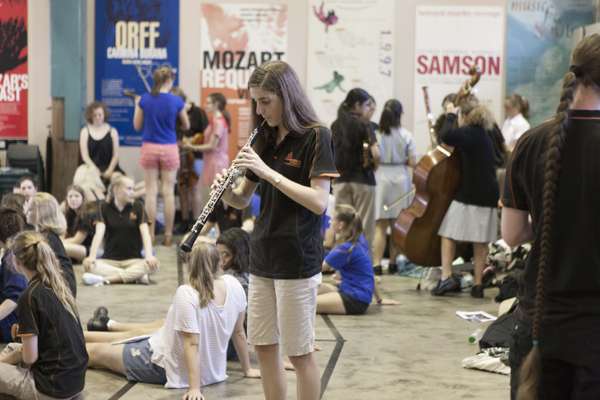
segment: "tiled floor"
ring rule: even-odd
[[[322,374],[328,369],[331,373],[323,398],[333,400],[371,399],[375,400],[420,399],[507,399],[509,377],[464,369],[460,366],[462,358],[475,354],[477,346],[467,344],[467,337],[476,327],[456,317],[454,313],[457,309],[496,312],[498,307],[493,302],[494,291],[487,292],[484,300],[471,299],[467,293],[450,297],[434,298],[425,292],[416,292],[416,280],[394,276],[383,276],[383,286],[386,296],[399,300],[401,305],[386,307],[372,306],[367,315],[355,317],[331,316],[329,326],[323,317],[317,317],[317,337],[322,350],[316,353]],[[111,317],[120,321],[147,321],[164,317],[176,287],[175,248],[157,247],[162,270],[155,277],[157,284],[148,286],[126,285],[96,288],[80,286],[78,300],[82,319],[87,319],[99,304],[109,307]],[[180,399],[184,391],[167,390],[161,387],[141,384],[128,385],[125,379],[103,371],[90,370],[87,374],[86,400],[104,399]],[[226,382],[204,388],[203,392],[207,399],[263,399],[260,381],[243,379],[238,364],[230,363],[229,378]],[[295,381],[293,372],[288,372],[288,399],[295,399]]]

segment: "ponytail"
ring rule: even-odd
[[[64,278],[58,261],[52,249],[41,234],[33,231],[24,231],[16,235],[10,248],[20,266],[30,271],[35,273],[33,280],[38,281],[51,290],[57,297],[60,302],[71,315],[78,320],[78,314],[75,300]]]
[[[352,243],[352,247],[356,244],[363,232],[362,222],[360,217],[357,212],[352,206],[345,204],[341,204],[336,206],[335,211],[335,218],[346,225],[346,230],[343,239]]]
[[[214,281],[220,274],[219,264],[220,260],[219,254],[215,246],[204,242],[198,242],[193,248],[190,257],[189,267],[190,271],[189,278],[189,283],[199,294],[200,308],[206,307],[210,301],[214,299]]]
[[[227,100],[225,96],[222,93],[218,92],[214,92],[216,93],[211,93],[209,96],[213,102],[217,105],[217,109],[221,112],[225,119],[227,123],[228,130],[230,131],[231,129],[231,118],[230,113],[226,110]]]
[[[401,117],[403,113],[403,109],[402,105],[399,100],[393,99],[389,99],[385,104],[381,114],[379,126],[381,132],[387,135],[391,134],[391,128],[397,128],[401,127]]]
[[[543,208],[540,247],[540,254],[536,282],[535,308],[532,326],[532,348],[521,366],[520,377],[520,382],[517,394],[517,400],[537,400],[538,396],[537,390],[539,384],[541,367],[540,340],[540,332],[544,309],[546,274],[551,266],[553,243],[552,239],[560,170],[561,166],[561,152],[565,141],[569,121],[567,111],[573,99],[577,83],[577,79],[574,73],[570,72],[564,76],[561,97],[555,118],[556,123],[551,131],[545,155],[542,209]]]
[[[163,65],[155,70],[153,73],[153,86],[151,90],[151,95],[155,96],[159,94],[161,88],[167,81],[175,79],[175,75],[173,69],[167,65]]]

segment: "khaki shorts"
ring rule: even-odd
[[[288,356],[299,356],[311,353],[314,349],[315,333],[316,301],[318,287],[321,282],[321,273],[310,278],[302,279],[269,279],[250,274],[248,301],[248,340],[251,345],[266,345],[281,344],[282,353]]]

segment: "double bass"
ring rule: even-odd
[[[438,231],[458,188],[460,181],[460,153],[443,144],[439,144],[419,160],[413,172],[413,183],[415,195],[410,206],[402,211],[394,223],[392,229],[392,238],[409,260],[421,266],[441,266],[441,240]],[[469,70],[470,77],[461,87],[456,97],[455,103],[459,104],[461,100],[468,96],[479,80],[481,74],[475,66]],[[433,129],[428,97],[425,96],[430,134]]]

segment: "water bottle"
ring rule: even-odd
[[[470,344],[474,344],[478,343],[484,332],[482,327],[478,328],[468,336],[468,341]]]

